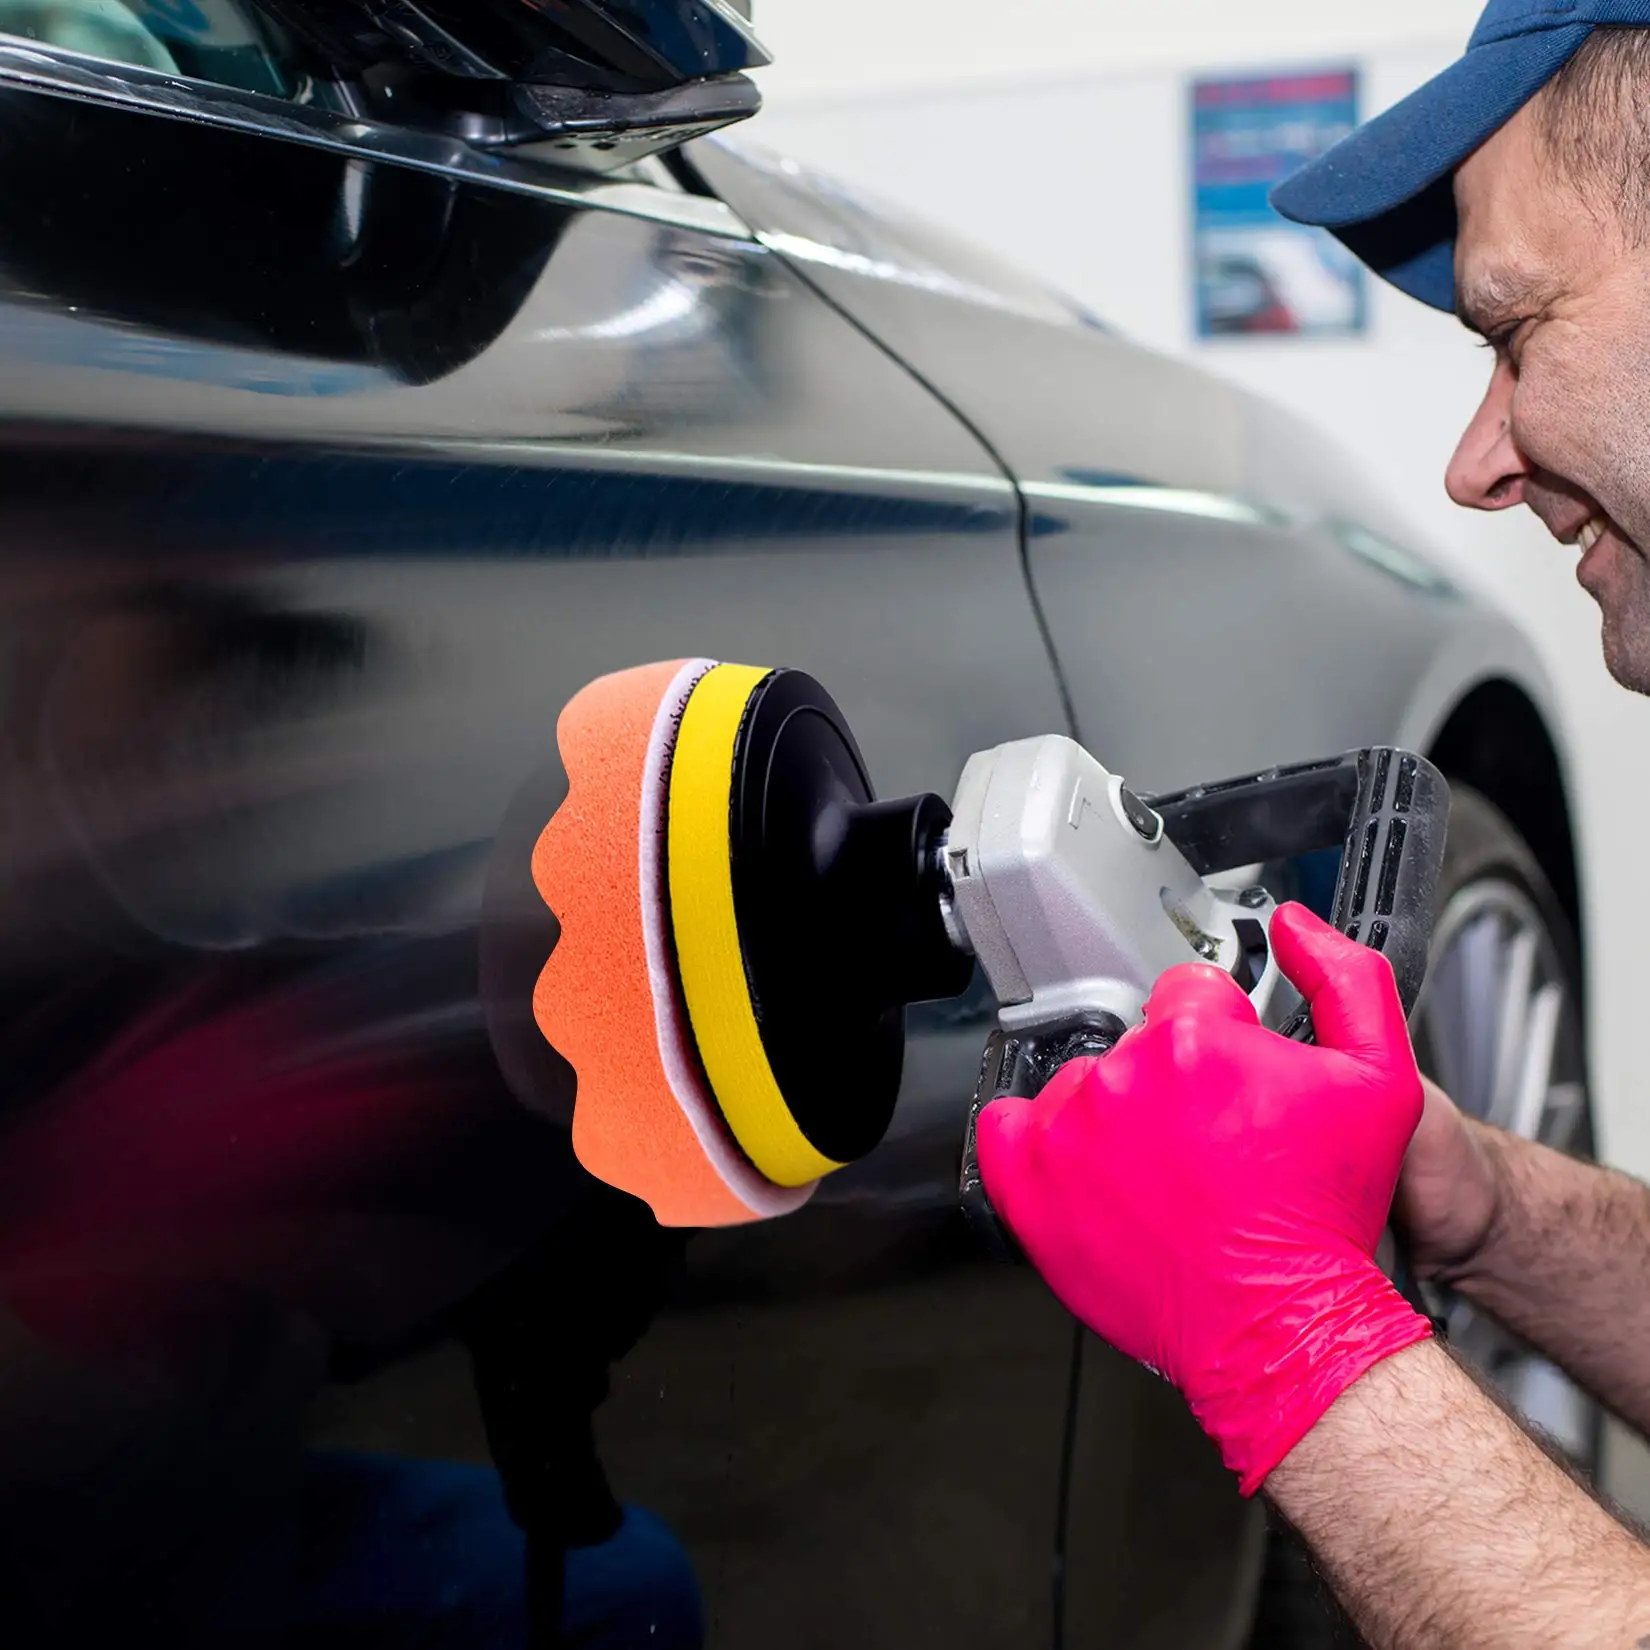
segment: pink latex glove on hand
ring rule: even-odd
[[[1035,1266],[1067,1307],[1102,1338],[1173,1382],[1250,1495],[1342,1392],[1378,1361],[1430,1335],[1432,1326],[1405,1302],[1373,1260],[1422,1103],[1422,1089],[1390,965],[1296,905],[1286,905],[1271,920],[1271,942],[1281,968],[1311,1004],[1319,1046],[1296,1044],[1262,1027],[1245,993],[1221,970],[1196,964],[1172,969],[1157,982],[1140,1025],[1103,1058],[1068,1063],[1035,1100],[1003,1099],[986,1108],[978,1123],[978,1156],[986,1192]]]

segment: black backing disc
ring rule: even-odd
[[[877,804],[862,756],[837,705],[817,682],[800,671],[775,671],[754,692],[737,740],[730,817],[734,900],[747,981],[769,1064],[796,1124],[815,1149],[841,1163],[859,1159],[881,1142],[896,1103],[903,1064],[905,1004],[956,995],[968,985],[973,963],[952,946],[940,914],[941,881],[933,850],[951,815],[937,796]]]

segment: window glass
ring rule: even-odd
[[[249,6],[238,0],[0,0],[0,33],[121,63],[185,75],[245,89],[283,95],[289,90],[286,79],[268,39]]]

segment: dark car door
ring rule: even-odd
[[[34,89],[0,88],[0,829],[0,1035],[8,1078],[0,1156],[0,1579],[8,1643],[89,1643],[121,1630],[166,1645],[276,1641],[303,1618],[303,1451],[322,1443],[393,1455],[465,1455],[483,1447],[464,1362],[445,1339],[486,1283],[526,1256],[629,1327],[595,1349],[537,1335],[550,1404],[595,1405],[608,1356],[617,1359],[596,1436],[617,1496],[647,1506],[686,1543],[718,1645],[1045,1642],[1071,1328],[1029,1274],[983,1266],[963,1242],[950,1192],[984,1004],[924,1019],[889,1146],[782,1225],[693,1237],[673,1267],[635,1267],[573,1217],[589,1200],[561,1127],[505,1082],[477,997],[482,898],[500,820],[552,750],[557,709],[598,672],[690,653],[809,668],[839,696],[884,794],[950,787],[968,751],[1062,725],[1060,693],[1021,577],[1015,495],[973,436],[894,361],[752,239],[729,210],[658,175],[513,192],[61,95],[37,69]],[[591,1380],[555,1385],[564,1352]]]

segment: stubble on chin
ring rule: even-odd
[[[1616,469],[1624,484],[1614,489],[1611,542],[1603,546],[1603,564],[1589,576],[1586,589],[1601,610],[1601,637],[1606,668],[1615,681],[1632,692],[1650,696],[1650,561],[1640,546],[1650,543],[1650,450],[1620,448]]]
[[[1619,602],[1611,600],[1603,604],[1602,639],[1605,665],[1612,677],[1622,686],[1635,693],[1650,695],[1650,587],[1636,589],[1627,599]]]

